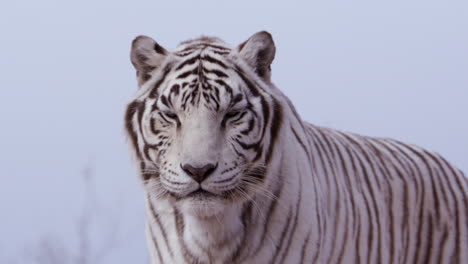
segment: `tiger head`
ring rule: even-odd
[[[270,34],[266,32],[259,32],[234,49],[217,38],[203,37],[181,43],[176,50],[169,52],[152,39],[145,36],[139,36],[132,43],[131,60],[137,72],[137,77],[140,88],[134,99],[127,107],[125,122],[130,144],[137,160],[146,191],[155,199],[169,199],[183,211],[198,215],[210,216],[220,213],[228,206],[235,206],[257,194],[267,183],[268,165],[271,161],[275,141],[278,137],[282,116],[281,106],[273,95],[275,88],[270,82],[270,67],[275,54],[275,46]]]

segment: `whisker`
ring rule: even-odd
[[[279,201],[279,198],[277,197],[273,194],[272,193],[265,189],[258,188],[257,186],[249,185],[245,185],[246,188],[248,188],[248,190],[253,192],[254,193],[261,195],[269,199],[270,200],[275,201]]]
[[[244,182],[246,188],[255,193],[257,193],[269,199],[276,201],[282,208],[287,210],[288,208],[288,206],[275,195],[272,192],[260,185],[254,184],[250,182],[243,181],[243,184]]]
[[[142,171],[139,173],[146,174],[157,174],[160,172],[158,171]]]
[[[258,214],[262,219],[263,222],[267,222],[266,221],[265,215],[262,212],[259,206],[256,201],[240,188],[237,188],[237,191],[242,195],[248,200],[250,200],[256,209],[256,210]],[[268,236],[269,239],[272,244],[273,245],[274,245],[277,250],[279,247],[274,241],[274,240],[271,234],[265,227],[265,231]]]

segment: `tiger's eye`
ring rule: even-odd
[[[167,117],[171,119],[178,119],[177,115],[173,113],[169,112],[164,112],[163,114]]]
[[[239,111],[233,111],[231,112],[230,112],[225,115],[225,119],[227,119],[232,118],[236,116],[241,112]]]

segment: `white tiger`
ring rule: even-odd
[[[371,138],[315,126],[302,121],[289,101],[270,81],[270,66],[275,54],[275,47],[269,32],[259,32],[234,49],[217,38],[203,37],[184,42],[173,52],[169,52],[149,37],[139,36],[132,43],[131,60],[136,69],[140,88],[125,112],[126,130],[137,161],[146,194],[147,220],[147,240],[152,263],[444,263],[468,263],[468,180],[462,173],[437,154],[389,139]]]

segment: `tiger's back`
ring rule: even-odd
[[[327,234],[332,234],[327,241],[330,249],[330,256],[322,255],[325,264],[330,260],[357,263],[460,263],[467,259],[466,252],[468,248],[468,219],[467,212],[468,182],[462,172],[455,168],[439,155],[415,146],[388,139],[372,138],[306,124],[306,132],[309,146],[308,151],[314,165],[312,176],[316,177],[315,184],[319,183],[328,206],[325,214],[335,223],[324,228]],[[336,219],[346,219],[345,223]]]

